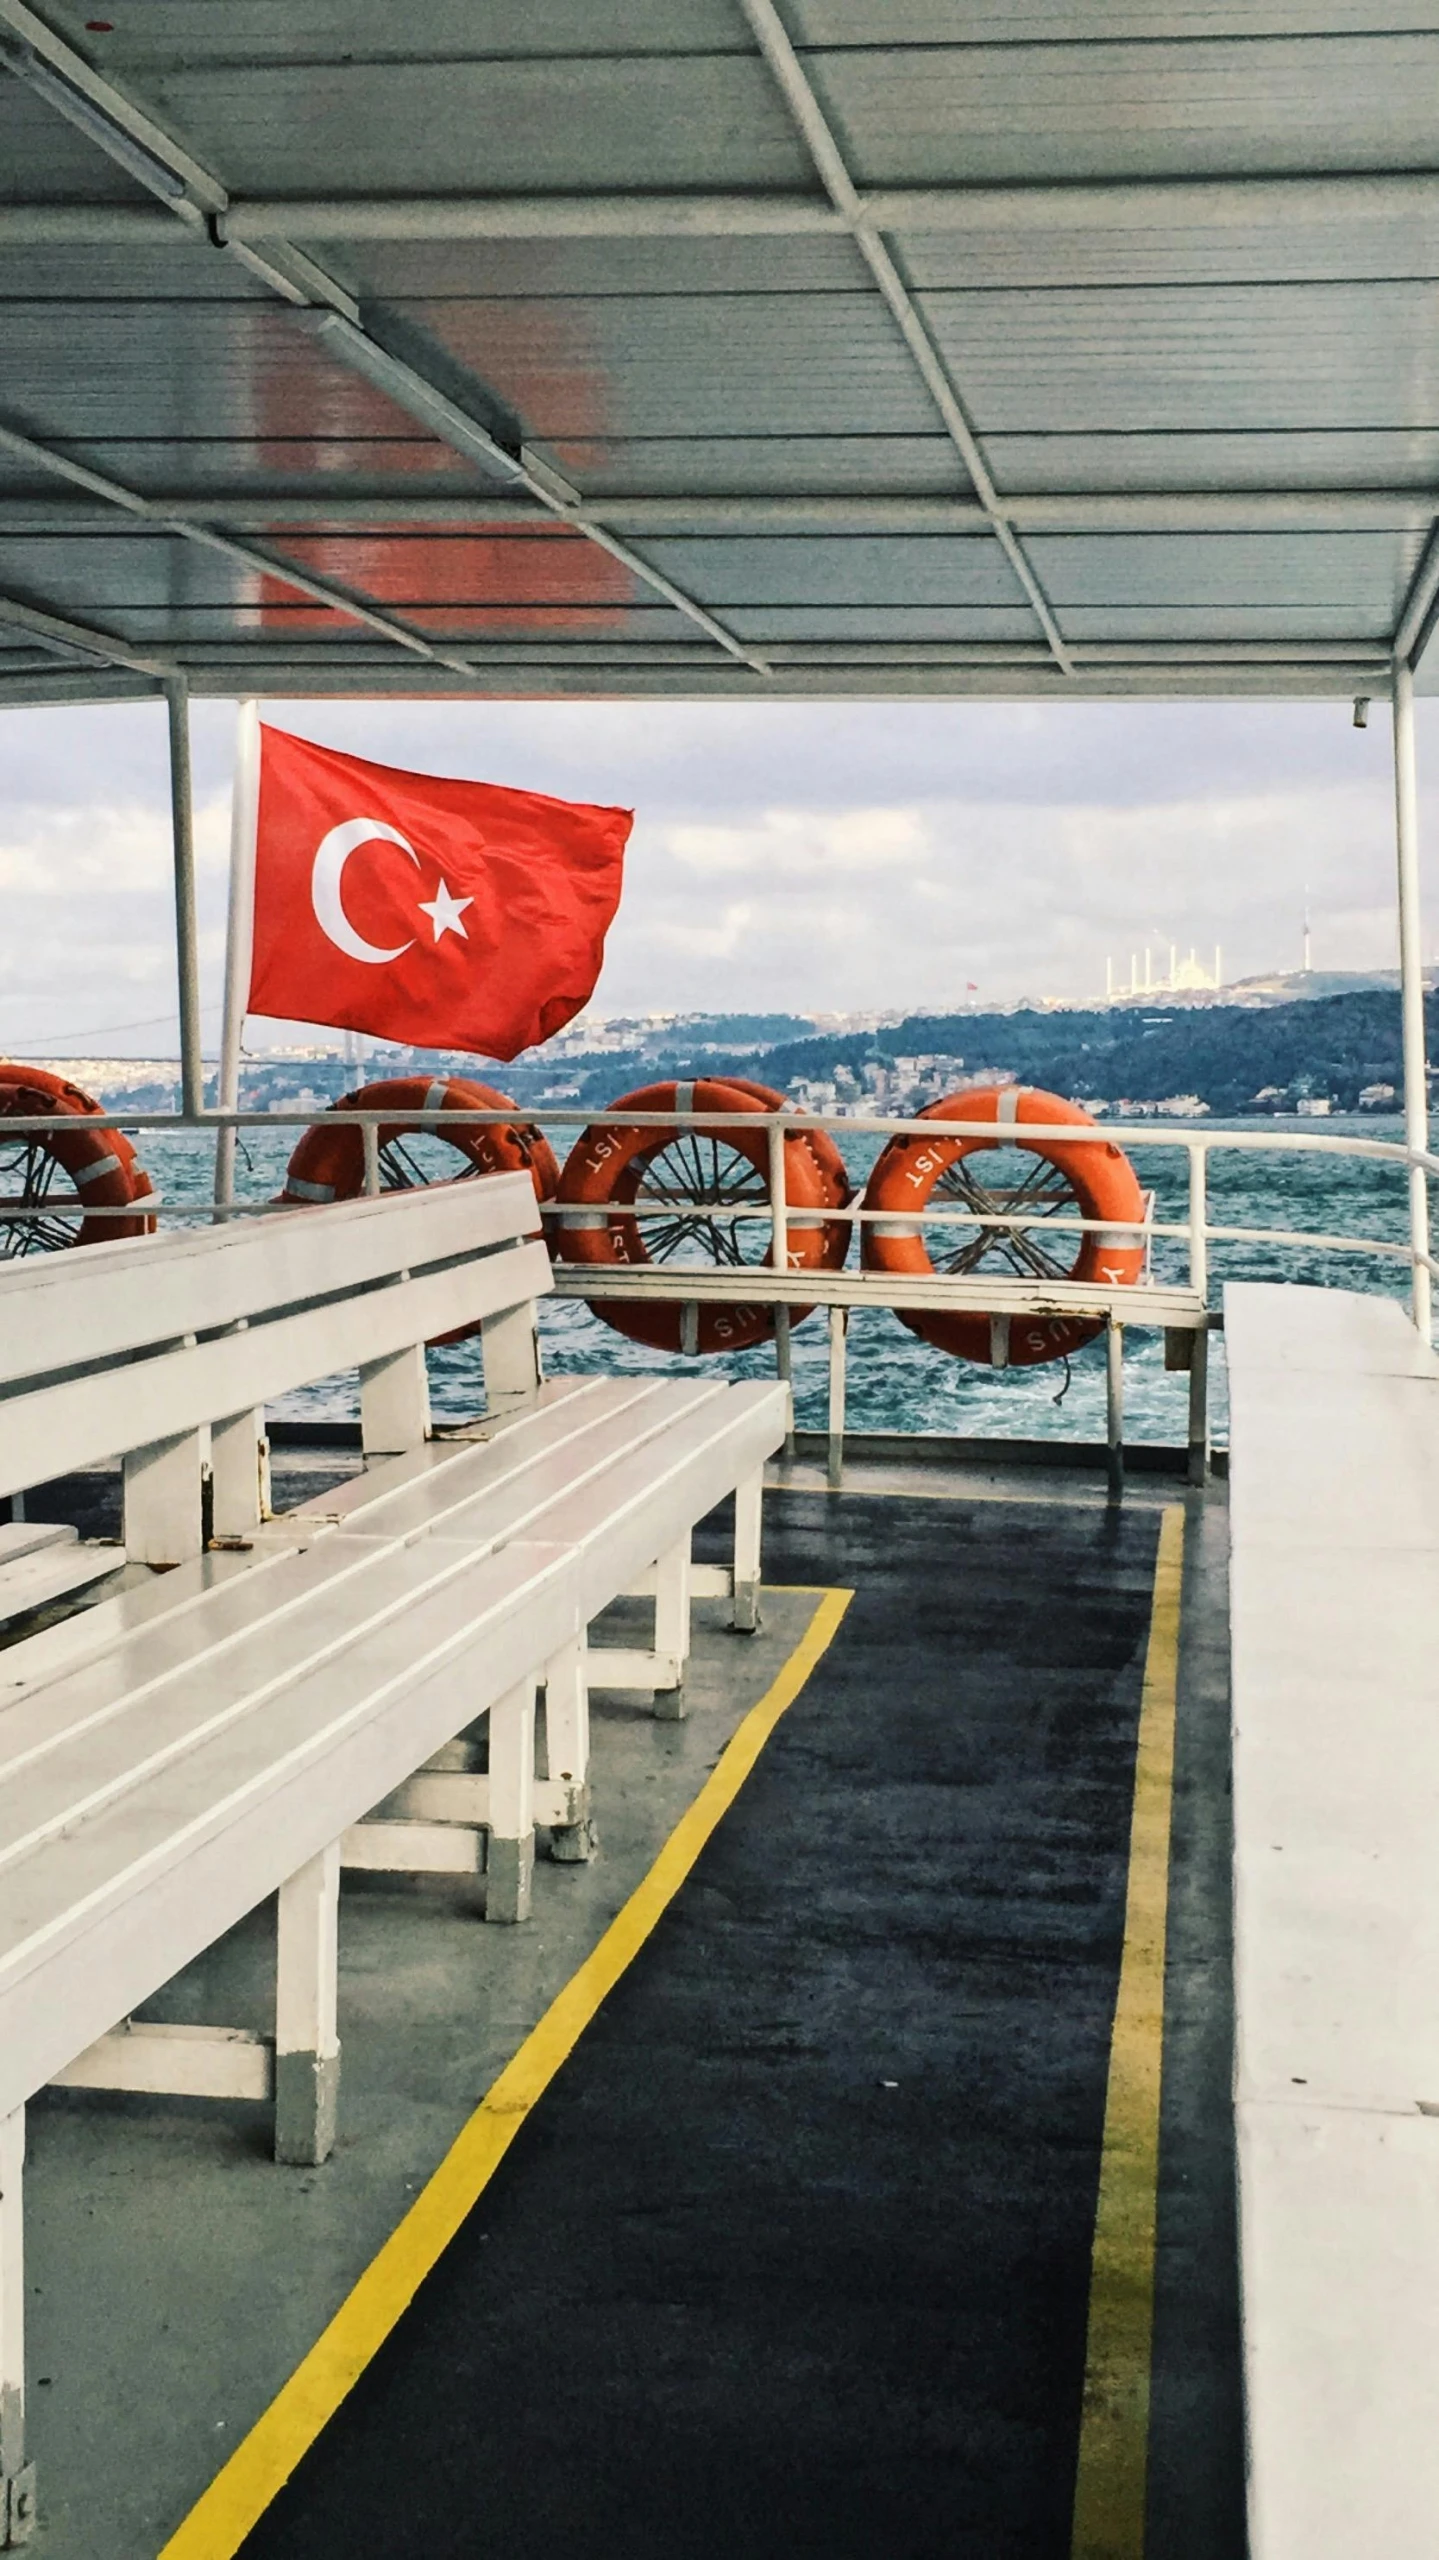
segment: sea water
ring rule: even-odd
[[[850,1430],[1102,1440],[1106,1421],[1105,1354],[1102,1338],[1064,1362],[1008,1371],[953,1358],[924,1344],[885,1308],[852,1313],[848,1334],[846,1422]],[[1409,1227],[1403,1167],[1357,1158],[1295,1151],[1214,1152],[1209,1156],[1209,1217],[1212,1225],[1403,1242]],[[774,1375],[774,1346],[698,1359],[655,1352],[633,1343],[576,1300],[541,1302],[543,1357],[547,1375],[600,1371],[744,1378]],[[1405,1295],[1407,1265],[1381,1253],[1215,1240],[1210,1244],[1210,1300],[1219,1307],[1226,1280],[1292,1281]],[[1185,1438],[1188,1382],[1184,1373],[1165,1373],[1162,1332],[1138,1327],[1125,1337],[1125,1431],[1130,1440],[1176,1444]],[[199,1132],[137,1132],[140,1155],[170,1208],[210,1198],[214,1141]],[[828,1330],[823,1309],[792,1329],[792,1362],[797,1424],[821,1430],[827,1420]],[[483,1401],[479,1345],[473,1341],[429,1352],[433,1407],[439,1419],[471,1415]],[[295,1130],[242,1131],[236,1197],[261,1201],[279,1191]],[[1155,1222],[1182,1224],[1187,1216],[1187,1161],[1182,1145],[1136,1151],[1141,1179],[1155,1193]],[[358,1411],[357,1377],[349,1371],[283,1398],[275,1410],[293,1418],[352,1418]],[[1327,1120],[1323,1134],[1402,1139],[1397,1117]],[[1188,1275],[1185,1243],[1159,1237],[1153,1245],[1153,1277],[1183,1283]],[[1215,1438],[1226,1437],[1225,1378],[1221,1335],[1211,1361],[1211,1415]],[[860,1182],[879,1142],[854,1137],[843,1143]],[[1300,1123],[1203,1123],[1277,1132]],[[551,1133],[561,1155],[574,1132]]]

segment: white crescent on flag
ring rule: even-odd
[[[358,817],[333,827],[322,839],[315,853],[311,881],[311,897],[314,914],[323,932],[338,949],[355,960],[376,965],[394,961],[411,947],[411,940],[388,949],[371,944],[358,933],[345,912],[342,900],[342,880],[345,863],[358,845],[375,839],[395,844],[405,852],[418,869],[421,860],[407,838],[386,823]]]

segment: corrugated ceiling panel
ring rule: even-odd
[[[1009,607],[946,608],[919,606],[773,606],[729,610],[726,625],[744,640],[760,645],[769,640],[824,642],[828,640],[869,641],[1034,641],[1037,629],[1032,614]]]
[[[922,433],[934,424],[933,405],[876,294],[848,296],[670,297],[582,303],[444,302],[397,306],[516,411],[528,429],[544,437],[785,433]]]
[[[49,247],[0,245],[0,310],[32,302],[68,303],[111,302],[119,306],[191,300],[256,303],[273,312],[274,296],[236,261],[219,256],[208,244],[200,245],[176,223],[174,241],[152,247],[115,245]],[[8,349],[11,323],[7,317],[2,324]]]
[[[1074,642],[1135,641],[1188,643],[1198,640],[1226,641],[1355,642],[1370,650],[1387,644],[1391,626],[1384,617],[1337,605],[1299,608],[1253,605],[1071,608],[1064,617],[1065,635]]]
[[[1297,220],[1281,206],[1256,205],[1251,219],[1161,223],[1151,219],[1080,220],[1057,205],[1047,224],[1037,224],[1031,214],[1007,227],[893,235],[909,282],[918,289],[1005,287],[1078,289],[1093,286],[1327,283],[1439,276],[1439,207],[1421,219],[1352,208],[1335,197],[1333,214],[1323,221]]]
[[[211,0],[126,0],[107,43],[88,28],[85,8],[50,8],[49,17],[102,66],[259,61],[310,66],[348,59],[394,60],[747,51],[751,40],[731,0],[604,0],[545,0],[545,6],[516,9],[512,0],[410,0],[400,9],[390,0],[228,0],[222,9]]]
[[[565,241],[363,242],[316,243],[312,252],[333,270],[340,268],[364,291],[401,301],[500,299],[544,300],[674,295],[871,292],[854,245],[842,238],[777,236],[673,239],[594,238]]]
[[[0,202],[39,203],[56,200],[90,203],[111,202],[150,205],[154,200],[90,142],[10,74],[0,70]]]
[[[338,62],[307,73],[240,66],[152,73],[146,91],[234,188],[252,193],[522,191],[813,184],[812,167],[776,90],[759,59],[737,55],[556,62],[452,61],[435,64]]]
[[[1152,491],[1166,488],[1228,490],[1401,487],[1419,490],[1439,487],[1439,426],[1426,429],[1191,433],[1181,430],[1156,433],[1119,429],[1107,433],[986,433],[985,450],[1001,486],[1012,495],[1044,491]]]
[[[1247,534],[1030,536],[1026,545],[1032,563],[1056,609],[1066,614],[1071,606],[1172,604],[1178,607],[1276,602],[1297,608],[1332,606],[1393,621],[1415,564],[1419,545],[1413,538],[1379,534]]]
[[[958,456],[942,431],[915,434],[701,435],[690,437],[554,437],[548,448],[586,491],[611,495],[695,493],[734,494],[765,493],[962,494],[966,486]]]
[[[941,348],[963,384],[972,416],[982,432],[1044,428],[1210,429],[1429,426],[1439,421],[1439,285],[1422,281],[1387,285],[1120,292],[926,295],[923,306]]]
[[[1193,175],[1223,173],[1425,167],[1432,158],[1434,93],[1439,82],[1439,29],[1431,33],[1337,37],[1321,43],[1287,40],[1172,44],[886,49],[810,54],[807,65],[857,180],[870,185]]]
[[[882,38],[886,46],[983,44],[1022,47],[1060,42],[1244,39],[1283,36],[1350,36],[1357,18],[1353,0],[884,0]],[[789,25],[806,44],[873,47],[876,41],[876,0],[788,0]],[[1381,0],[1384,29],[1430,32],[1435,27],[1432,0]]]
[[[986,533],[949,538],[721,538],[647,539],[641,546],[647,557],[713,607],[828,604],[864,606],[1022,604],[1022,592],[999,543]]]

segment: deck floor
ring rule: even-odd
[[[1068,2560],[1094,2214],[1160,1493],[1144,1486],[1119,1514],[1064,1478],[914,1483],[873,1472],[836,1500],[800,1478],[766,1500],[766,1577],[775,1590],[759,1645],[702,1629],[688,1724],[663,1728],[614,1701],[596,1738],[605,1855],[588,1871],[546,1869],[532,1932],[481,1932],[445,1887],[347,1891],[342,1983],[346,2136],[331,2166],[296,2178],[267,2162],[254,2112],[49,2095],[32,2110],[37,2449],[54,2560],[154,2550],[311,2340],[483,2088],[606,1923],[809,1618],[815,1586],[854,1591],[838,1633],[683,1885],[547,2092],[412,2306],[243,2546],[247,2560],[336,2560],[376,2532],[397,2555],[478,2555],[551,2530],[582,2560],[822,2553]],[[1155,2560],[1241,2560],[1243,2544],[1229,2115],[1228,1823],[1222,1496],[1191,1502],[1174,1815],[1148,2534]],[[261,1915],[174,1988],[171,2013],[263,2024],[264,1924]]]

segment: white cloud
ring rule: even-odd
[[[989,998],[1098,992],[1108,954],[1124,969],[1132,948],[1222,944],[1229,975],[1296,963],[1306,883],[1319,967],[1388,965],[1394,956],[1392,808],[1385,723],[1354,733],[1344,704],[389,704],[273,705],[275,724],[380,760],[636,807],[626,892],[596,1000],[599,1009],[944,1007],[976,981]],[[0,723],[0,1049],[158,1015],[174,996],[164,711],[146,707],[14,713]],[[218,1024],[233,709],[203,702],[194,707],[199,885],[207,1026]],[[1439,818],[1439,704],[1418,707],[1426,838]],[[1439,946],[1439,873],[1435,873],[1425,951]]]

